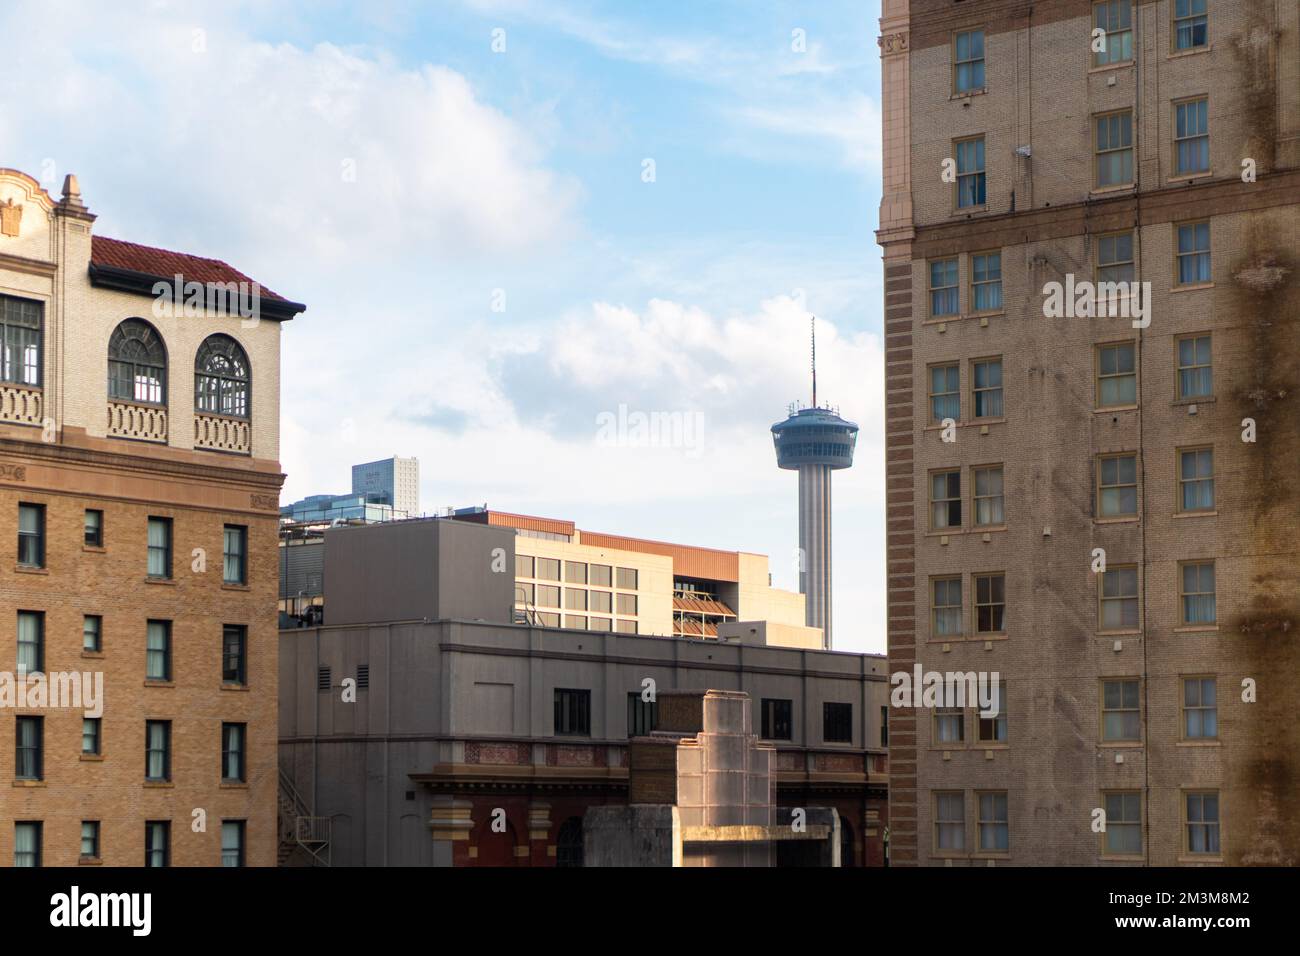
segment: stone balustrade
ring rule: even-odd
[[[168,436],[168,413],[166,408],[111,400],[108,403],[108,423],[107,434],[111,437],[117,437],[166,444]]]

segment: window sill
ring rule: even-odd
[[[222,691],[233,692],[241,692],[246,693],[250,691],[250,687],[245,684],[232,684],[223,682],[220,688]]]
[[[105,659],[105,654],[101,651],[91,651],[83,650],[80,655],[82,659]]]
[[[105,757],[101,754],[84,754],[79,755],[79,760],[82,762],[103,762]]]
[[[1144,863],[1146,859],[1145,855],[1121,855],[1101,854],[1100,860],[1107,862],[1127,862]]]
[[[170,688],[174,688],[176,685],[174,680],[163,680],[146,678],[143,682],[143,686],[147,687]]]
[[[1216,287],[1215,282],[1206,282],[1204,283],[1194,283],[1182,285],[1173,285],[1169,290],[1171,294],[1178,293],[1198,291],[1212,289]]]
[[[1172,515],[1173,518],[1178,519],[1198,518],[1207,517],[1217,517],[1219,513],[1217,510],[1207,510],[1205,511],[1197,511],[1177,512]]]
[[[12,786],[16,788],[45,788],[47,785],[44,780],[35,780],[17,779],[12,782]]]
[[[1100,630],[1095,632],[1095,636],[1099,638],[1128,637],[1141,636],[1143,632],[1139,629],[1131,629],[1129,630]]]
[[[1197,180],[1209,179],[1213,177],[1213,169],[1209,170],[1172,176],[1167,179],[1167,184],[1185,183],[1189,184]]]
[[[1216,397],[1212,395],[1197,397],[1188,397],[1175,399],[1172,403],[1173,406],[1180,406],[1206,404],[1211,404],[1216,401]]]
[[[1181,625],[1173,628],[1173,633],[1217,633],[1220,627],[1216,624],[1207,624],[1205,625]]]
[[[1134,60],[1129,60],[1098,66],[1094,65],[1088,68],[1088,75],[1111,72],[1123,69],[1128,69],[1134,67]]]
[[[989,210],[987,203],[980,205],[956,208],[950,213],[950,218],[954,219],[963,218],[969,218],[973,215],[987,213]]]
[[[144,580],[146,584],[154,585],[175,586],[177,582],[174,578],[170,578],[146,576]]]
[[[1145,743],[1141,741],[1106,741],[1104,740],[1099,742],[1098,746],[1102,748],[1135,750],[1142,749]]]
[[[926,637],[925,644],[936,645],[964,643],[980,643],[986,641],[1005,641],[1010,639],[1008,633],[1004,632],[977,634],[973,635],[969,634]]]
[[[988,92],[987,88],[982,88],[963,91],[956,91],[951,93],[949,97],[950,101],[964,100],[968,100],[973,97],[977,96],[986,95]]]
[[[1104,414],[1125,411],[1136,411],[1141,407],[1137,404],[1124,404],[1126,405],[1108,406],[1100,406],[1094,409],[1094,414]]]
[[[1183,864],[1219,865],[1223,865],[1223,857],[1219,854],[1206,854],[1204,855],[1181,855],[1177,857],[1177,862]]]
[[[1217,739],[1194,740],[1193,739],[1176,741],[1176,747],[1201,748],[1217,748],[1221,746],[1221,740]]]
[[[1100,187],[1095,187],[1090,190],[1089,196],[1100,196],[1113,195],[1119,193],[1132,193],[1136,186],[1132,183]]]
[[[78,861],[78,865],[87,866],[97,866],[102,865],[102,859],[98,857],[89,857],[81,856]]]
[[[171,781],[151,781],[147,780],[143,782],[143,787],[147,789],[175,789],[175,783]]]
[[[249,789],[249,784],[246,782],[230,781],[223,781],[219,785],[219,789],[228,790],[245,790]]]
[[[1100,525],[1123,524],[1136,524],[1140,522],[1140,516],[1125,516],[1123,517],[1101,517],[1093,519],[1094,524]]]
[[[102,546],[83,545],[82,548],[83,552],[91,553],[107,554],[107,549]]]
[[[976,852],[971,855],[971,860],[1006,861],[1010,861],[1012,855],[1008,852]]]
[[[49,568],[39,567],[34,567],[23,565],[16,565],[14,569],[15,573],[38,575],[49,575]]]
[[[1213,44],[1208,43],[1204,45],[1180,50],[1176,49],[1169,52],[1166,56],[1166,61],[1181,59],[1187,57],[1210,52],[1213,50]]]
[[[232,584],[223,582],[221,589],[226,591],[247,592],[252,592],[253,588],[249,585],[245,584]]]

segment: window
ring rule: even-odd
[[[170,755],[170,739],[171,725],[170,721],[146,721],[146,780],[153,782],[164,782],[171,780]]]
[[[955,38],[954,65],[954,87],[956,93],[964,93],[982,91],[985,87],[984,32],[979,30],[956,33]]]
[[[1216,622],[1215,567],[1213,560],[1208,562],[1188,562],[1180,565],[1181,577],[1181,622],[1184,626],[1211,625]]]
[[[1109,742],[1131,742],[1141,740],[1140,711],[1140,682],[1136,679],[1103,680],[1102,687],[1102,740]]]
[[[98,653],[102,651],[102,617],[97,615],[84,615],[83,620],[83,652]]]
[[[964,804],[964,794],[959,792],[940,792],[935,794],[935,847],[937,851],[961,851],[965,849]]]
[[[931,419],[932,423],[942,423],[947,419],[960,420],[960,401],[959,366],[954,363],[929,367]]]
[[[1175,172],[1182,175],[1208,172],[1210,168],[1208,121],[1208,98],[1200,98],[1175,104]]]
[[[245,820],[223,820],[221,827],[221,867],[244,867]]]
[[[613,604],[613,597],[610,591],[591,591],[589,594],[590,611],[608,614],[612,612]]]
[[[516,555],[516,577],[521,578],[533,578],[535,568],[534,557],[525,555]]]
[[[1143,849],[1141,814],[1141,792],[1110,792],[1103,795],[1106,827],[1104,841],[1105,853],[1113,855],[1140,855]]]
[[[881,721],[880,726],[880,745],[883,749],[888,747],[888,707],[883,705],[880,709],[880,717]]]
[[[936,578],[932,582],[932,637],[941,637],[960,636],[962,632],[962,596],[961,592],[962,582],[960,577]]]
[[[537,571],[537,578],[541,580],[554,581],[560,581],[560,561],[556,559],[538,557],[536,561]]]
[[[102,719],[83,717],[82,747],[81,754],[96,756],[101,754],[101,741]]]
[[[222,415],[244,419],[250,418],[250,386],[251,378],[247,356],[241,345],[228,335],[214,334],[205,339],[197,352],[195,368],[195,410],[201,413]]]
[[[43,304],[0,294],[0,381],[34,387],[41,386],[43,374]]]
[[[1186,851],[1191,854],[1218,855],[1220,851],[1219,796],[1217,791],[1211,792],[1195,792],[1185,794],[1185,803],[1187,838]]]
[[[605,632],[612,632],[613,627],[613,623],[610,618],[602,617],[590,617],[590,630]]]
[[[1133,232],[1123,232],[1098,237],[1098,249],[1096,279],[1098,283],[1132,283],[1134,279]],[[1099,288],[1098,293],[1099,301],[1104,293]],[[1097,307],[1101,308],[1100,300]]]
[[[582,589],[565,588],[565,608],[569,610],[587,610],[587,591]]]
[[[222,723],[222,767],[221,776],[223,782],[245,782],[246,752],[246,743],[247,729],[245,723]]]
[[[627,699],[628,737],[648,735],[657,728],[657,701],[644,701],[641,692],[628,692]]]
[[[87,509],[84,513],[84,531],[83,540],[85,546],[98,548],[103,546],[103,512],[99,510]]]
[[[146,635],[146,680],[170,681],[172,677],[172,663],[171,622],[152,620],[147,622]]]
[[[934,735],[933,739],[936,745],[959,744],[964,743],[964,709],[960,707],[936,707],[933,713]]]
[[[932,317],[957,316],[960,310],[959,296],[958,261],[956,258],[930,262],[929,267],[930,311]]]
[[[634,620],[618,620],[615,625],[617,633],[638,634],[638,623]]]
[[[1006,743],[1008,739],[1008,702],[1006,681],[999,681],[994,687],[993,709],[997,711],[993,717],[987,717],[977,714],[978,720],[977,736],[980,743]]]
[[[1183,735],[1185,739],[1217,739],[1217,680],[1212,677],[1183,678]]]
[[[1003,469],[1001,465],[978,467],[973,469],[974,498],[974,521],[976,526],[999,526],[1004,524]]]
[[[23,567],[34,568],[43,568],[45,564],[45,509],[43,505],[20,503],[18,507],[18,546],[17,550],[18,564]]]
[[[1118,455],[1104,457],[1099,460],[1099,516],[1104,517],[1114,517],[1135,516],[1137,512],[1137,496],[1136,455]]]
[[[172,518],[149,517],[148,522],[147,572],[149,577],[164,579],[170,579],[172,575]]]
[[[975,590],[976,632],[982,634],[1002,633],[1004,629],[1005,601],[1005,574],[982,574],[974,576]]]
[[[44,672],[44,635],[45,616],[43,612],[27,611],[18,611],[17,616],[17,669],[20,674]]]
[[[1206,47],[1208,42],[1208,29],[1207,0],[1174,0],[1174,38],[1176,50],[1186,50]]]
[[[959,529],[962,524],[962,506],[960,484],[960,469],[931,473],[930,481],[931,530]]]
[[[978,812],[978,830],[979,850],[987,852],[1005,852],[1009,849],[1008,832],[1008,794],[1004,791],[999,792],[981,792],[977,794]]]
[[[627,590],[636,590],[638,586],[638,573],[637,569],[627,568],[617,568],[617,588]]]
[[[583,584],[587,584],[587,564],[579,562],[565,561],[564,566],[566,583]]]
[[[247,584],[247,528],[243,526],[225,525],[223,536],[223,584],[242,585]]]
[[[612,586],[612,573],[613,569],[609,566],[596,564],[590,565],[590,582],[591,586],[608,588]]]
[[[15,777],[20,780],[43,780],[43,717],[19,716],[16,720],[15,751]]]
[[[1132,111],[1128,110],[1099,116],[1095,120],[1095,184],[1097,188],[1132,185],[1134,178],[1132,123]]]
[[[554,690],[554,731],[555,735],[580,736],[590,736],[590,710],[591,690],[563,689]]]
[[[37,867],[41,866],[42,848],[42,822],[19,821],[15,823],[14,856],[14,867]]]
[[[985,138],[982,136],[955,142],[957,177],[957,209],[983,207],[986,201],[985,160]]]
[[[1131,0],[1104,0],[1093,4],[1094,28],[1106,31],[1101,51],[1094,49],[1094,66],[1099,67],[1132,61],[1132,43]]]
[[[246,685],[247,649],[247,627],[238,625],[224,625],[222,640],[222,680],[224,684]]]
[[[1176,285],[1183,286],[1203,284],[1211,282],[1210,222],[1205,221],[1181,225],[1176,226],[1177,240],[1176,265]]]
[[[823,741],[829,743],[852,743],[852,703],[823,702]]]
[[[1213,468],[1213,448],[1202,448],[1179,451],[1180,510],[1184,512],[1207,511],[1213,510],[1215,503]]]
[[[792,740],[792,715],[793,701],[786,699],[773,699],[763,698],[761,702],[761,738],[767,740]]]
[[[81,839],[80,854],[81,858],[93,860],[100,858],[100,821],[81,821]]]
[[[1136,566],[1116,566],[1102,572],[1101,581],[1100,629],[1105,631],[1137,629],[1139,620],[1138,579]]]
[[[1137,404],[1136,384],[1137,380],[1134,342],[1101,345],[1097,349],[1097,402],[1099,408],[1131,406]]]
[[[1178,399],[1206,398],[1213,395],[1211,335],[1207,334],[1177,339],[1178,359]]]
[[[637,615],[638,601],[636,594],[625,594],[619,593],[617,596],[617,613],[621,615]]]
[[[110,337],[108,355],[108,397],[114,400],[165,406],[167,399],[166,367],[167,359],[163,341],[153,326],[139,318],[130,318],[119,324]]]
[[[558,586],[544,585],[537,585],[536,590],[537,602],[537,606],[558,608],[560,605],[560,598],[561,590]]]
[[[1000,418],[1004,415],[1003,400],[1003,374],[1001,357],[976,361],[972,363],[973,408],[975,419]]]
[[[170,821],[147,821],[145,825],[145,867],[167,867],[170,863]]]
[[[556,851],[556,867],[571,868],[582,867],[584,859],[584,847],[583,822],[580,817],[570,817],[561,826],[557,834]]]
[[[582,615],[564,615],[564,627],[569,629],[588,630],[588,618]]]

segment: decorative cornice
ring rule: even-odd
[[[163,283],[170,289],[176,280],[174,276],[164,277],[108,265],[91,262],[88,272],[92,286],[143,296],[152,299],[157,298],[154,291],[156,284]],[[263,296],[258,299],[259,316],[274,321],[289,321],[307,308],[304,304]]]

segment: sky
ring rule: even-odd
[[[13,38],[0,62],[0,164],[36,175],[57,199],[65,173],[77,173],[97,234],[222,259],[308,310],[283,328],[281,374],[282,501],[350,490],[350,464],[395,455],[419,457],[424,509],[472,506],[575,520],[579,528],[769,555],[774,586],[797,589],[797,477],[777,468],[769,429],[794,401],[810,402],[809,325],[816,315],[819,399],[861,425],[855,466],[834,476],[835,650],[885,651],[882,274],[874,233],[880,192],[878,1],[668,0],[651,5],[577,0],[218,2],[11,0],[0,7],[0,33]]]

